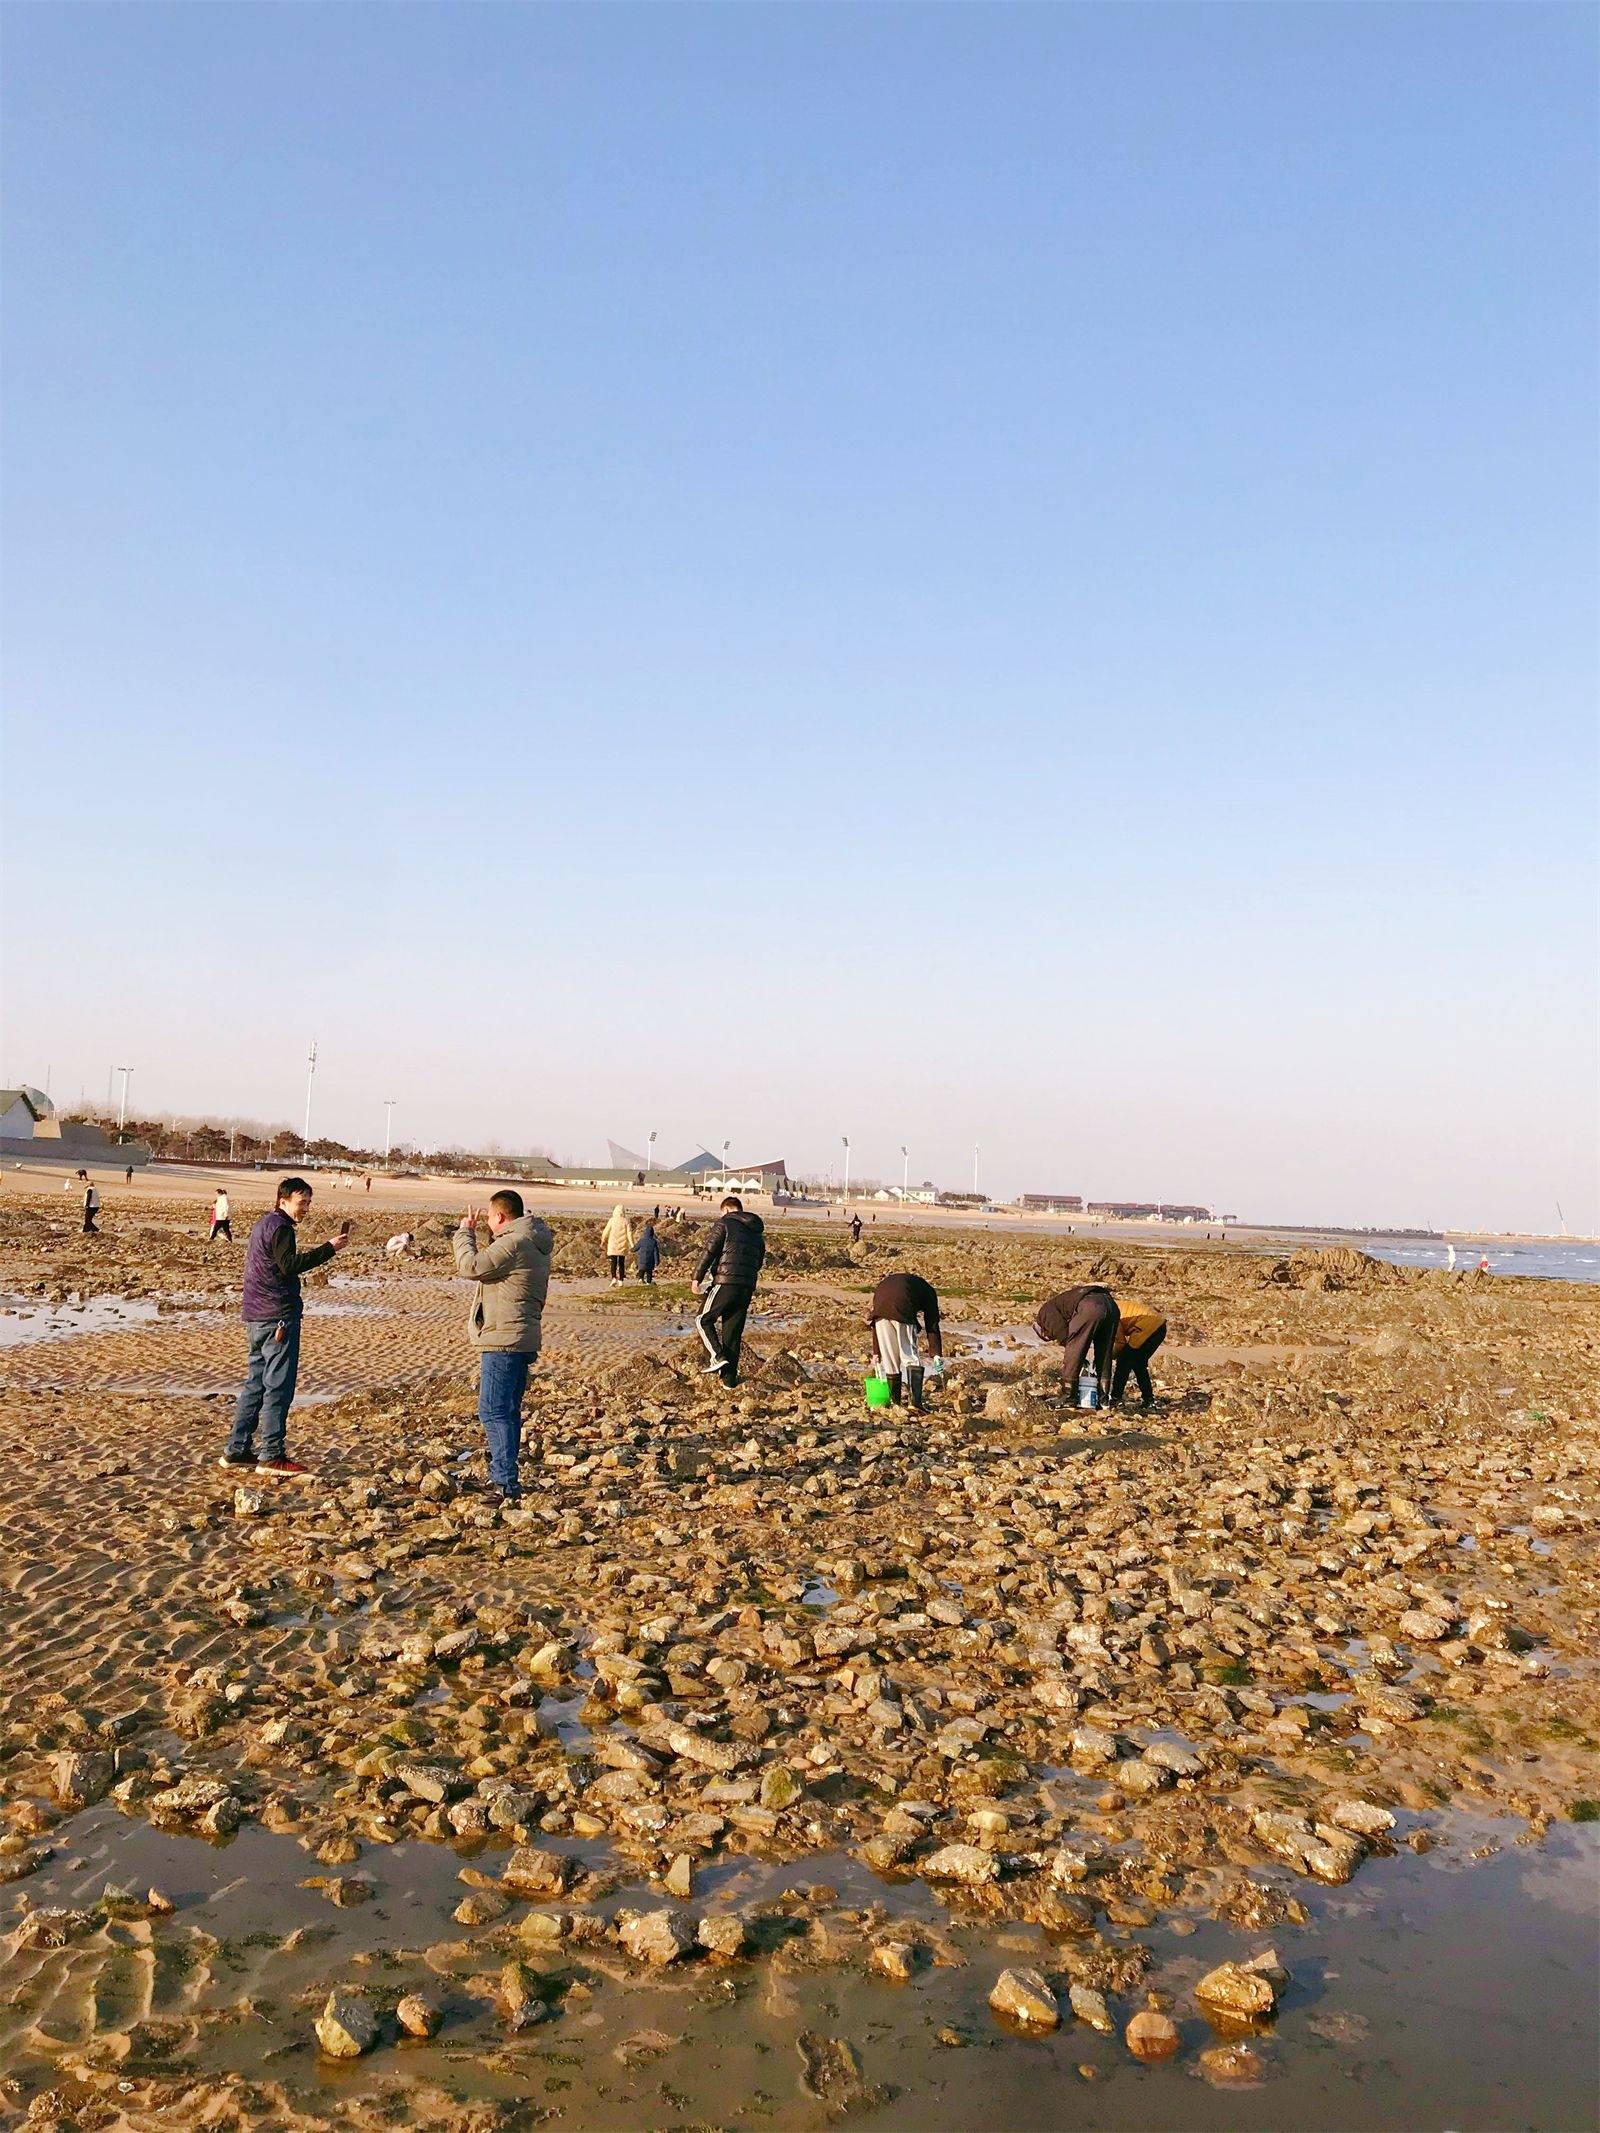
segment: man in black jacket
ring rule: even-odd
[[[735,1386],[744,1325],[765,1255],[764,1225],[760,1217],[744,1210],[741,1199],[731,1195],[721,1201],[720,1218],[712,1229],[695,1276],[696,1289],[713,1284],[695,1323],[708,1357],[705,1373],[719,1375],[725,1388]]]
[[[1085,1357],[1092,1348],[1102,1399],[1109,1388],[1111,1354],[1120,1316],[1115,1297],[1101,1284],[1078,1286],[1047,1299],[1035,1317],[1035,1331],[1045,1340],[1063,1345],[1062,1379],[1069,1402],[1076,1402],[1078,1381]]]

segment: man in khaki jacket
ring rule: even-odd
[[[509,1188],[493,1194],[486,1214],[490,1243],[477,1249],[478,1210],[468,1207],[452,1240],[457,1273],[476,1282],[467,1331],[480,1360],[479,1415],[487,1440],[491,1494],[506,1504],[520,1500],[518,1473],[523,1402],[530,1367],[540,1352],[543,1310],[549,1284],[553,1236],[546,1222],[525,1214],[521,1195]]]

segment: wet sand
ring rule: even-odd
[[[5,1180],[0,1291],[65,1321],[0,1356],[0,2114],[65,2125],[369,2125],[521,2126],[819,2125],[849,2111],[886,2127],[1575,2126],[1593,2121],[1600,1752],[1594,1298],[1570,1287],[1374,1269],[1349,1253],[1272,1258],[969,1234],[775,1232],[750,1378],[731,1401],[693,1374],[679,1256],[654,1296],[597,1283],[597,1224],[564,1218],[518,1513],[487,1505],[446,1215],[413,1201],[420,1259],[396,1271],[368,1239],[312,1284],[293,1446],[320,1469],[315,1486],[243,1487],[214,1466],[244,1348],[234,1304],[241,1246],[206,1249],[194,1206],[135,1193],[83,1241],[55,1196]],[[1112,1420],[1065,1411],[1021,1333],[1030,1301],[1089,1271],[1168,1310],[1155,1412]],[[940,1283],[953,1322],[951,1375],[927,1424],[863,1414],[864,1298],[880,1272],[911,1262]],[[376,2017],[372,2047],[350,2062],[319,2053],[313,2026],[333,1989],[356,1991]],[[1062,2017],[1048,2033],[1016,2033],[987,2004],[1002,1970],[1036,1971]],[[1197,1986],[1270,1949],[1271,2011],[1233,2022]],[[1122,2033],[1149,2001],[1175,2024],[1176,2055],[1142,2065]],[[436,2002],[437,2037],[405,2039],[394,2008],[419,1987]]]

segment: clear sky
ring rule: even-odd
[[[0,1074],[103,1095],[109,1064],[132,1062],[140,1104],[299,1120],[307,1039],[319,1039],[318,1124],[371,1142],[394,1096],[397,1134],[596,1156],[606,1138],[826,1166],[851,1134],[854,1170],[964,1183],[978,1142],[985,1186],[1215,1202],[1246,1217],[1532,1226],[1596,1227],[1595,16],[1586,6],[253,6],[12,6],[5,17],[6,999]]]

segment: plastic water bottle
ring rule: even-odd
[[[1099,1405],[1099,1382],[1094,1360],[1091,1354],[1086,1361],[1079,1378],[1077,1388],[1077,1406],[1083,1410],[1097,1410]]]

